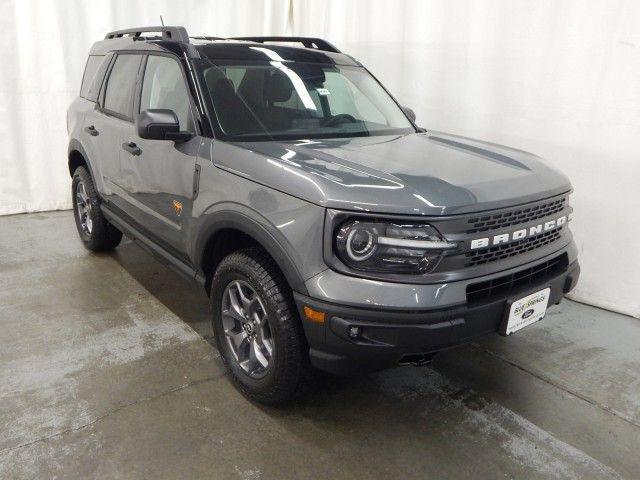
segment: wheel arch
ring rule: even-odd
[[[81,143],[77,139],[73,139],[69,142],[68,151],[68,167],[70,176],[73,176],[75,170],[80,166],[86,166],[95,182],[95,178],[92,167],[90,163],[89,158]]]
[[[303,277],[285,246],[289,243],[275,227],[270,228],[265,226],[266,219],[261,221],[249,212],[239,211],[240,205],[233,209],[222,209],[206,215],[206,219],[195,242],[194,251],[195,264],[204,275],[205,279],[205,287],[208,294],[212,276],[215,269],[224,256],[236,250],[250,246],[258,246],[273,258],[292,289],[303,294],[307,292]]]

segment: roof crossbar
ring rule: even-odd
[[[154,27],[143,27],[120,30],[107,33],[104,39],[113,39],[125,37],[132,37],[134,40],[142,36],[143,33],[160,33],[163,40],[175,41],[178,42],[189,43],[189,37],[185,28],[180,26],[156,26]]]
[[[335,46],[323,39],[312,37],[301,37],[279,36],[257,36],[255,37],[233,37],[229,40],[238,40],[251,41],[260,43],[269,42],[298,43],[302,43],[307,48],[311,48],[319,50],[337,53],[341,53]]]

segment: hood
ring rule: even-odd
[[[568,178],[546,162],[532,154],[503,146],[443,133],[431,132],[396,136],[383,136],[279,142],[250,142],[232,143],[214,142],[213,159],[218,166],[281,191],[326,207],[347,210],[413,215],[442,215],[474,212],[531,202],[569,191],[571,187]]]

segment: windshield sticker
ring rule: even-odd
[[[319,95],[327,96],[331,94],[330,93],[328,89],[324,88],[318,88],[316,89]]]

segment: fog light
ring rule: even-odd
[[[355,339],[359,337],[361,332],[360,327],[356,326],[350,326],[349,329],[348,333],[350,338]]]

